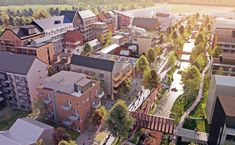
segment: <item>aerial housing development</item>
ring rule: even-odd
[[[235,32],[235,13],[231,2],[207,0],[206,2],[200,0],[196,2],[189,0],[176,1],[172,0],[165,0],[161,2],[136,0],[124,1],[119,0],[105,1],[55,1],[51,0],[45,1],[8,0],[0,3],[0,145],[140,145],[235,145]]]

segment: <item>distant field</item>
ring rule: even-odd
[[[156,3],[155,6],[160,7],[158,6],[168,7],[172,13],[193,13],[198,12],[208,14],[215,12],[226,11],[235,11],[235,7],[221,7],[211,6],[207,6],[201,5],[203,6],[197,5],[188,5],[174,4],[160,3]],[[27,9],[30,8],[38,10],[48,9],[51,7],[57,8],[57,7],[61,9],[71,9],[72,7],[72,5],[26,5],[22,6],[0,6],[0,10],[4,10],[3,11],[8,9],[17,10]],[[93,6],[87,5],[73,5],[76,7],[85,7],[89,8]],[[110,5],[104,5],[107,9],[111,9],[113,7]],[[122,7],[121,4],[120,7]],[[125,6],[127,6],[126,4]]]
[[[209,6],[201,5],[203,6],[197,5],[188,5],[174,4],[160,3],[156,3],[155,6],[161,6],[168,7],[172,13],[193,13],[198,12],[202,13],[209,14],[216,12],[229,11],[235,11],[235,7],[221,7],[213,6]]]

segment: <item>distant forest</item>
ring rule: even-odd
[[[80,4],[95,5],[102,5],[114,3],[121,3],[128,2],[126,3],[135,2],[142,2],[140,3],[149,2],[155,2],[155,0],[1,0],[0,2],[0,6],[17,5],[59,5],[63,4],[74,5]]]

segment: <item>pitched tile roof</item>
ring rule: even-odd
[[[0,71],[7,72],[15,73],[20,74],[26,75],[30,69],[33,63],[36,58],[35,56],[32,56],[20,54],[16,54],[8,52],[0,52]]]
[[[71,63],[71,64],[91,68],[102,70],[112,72],[114,67],[115,62],[110,60],[108,60],[97,58],[90,57],[78,55],[73,54],[75,55],[72,56]]]
[[[63,16],[68,19],[64,19],[64,23],[72,23],[77,12],[78,11],[72,10],[61,10],[59,16]]]
[[[141,18],[138,17],[134,18],[132,25],[138,27],[143,28],[147,30],[152,31],[156,30],[160,25],[159,21],[157,20],[159,19],[153,18]]]

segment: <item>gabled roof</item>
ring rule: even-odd
[[[74,53],[73,57],[72,55],[71,64],[85,67],[96,69],[112,72],[114,67],[115,62],[110,60],[108,60],[97,58],[90,57],[86,56],[76,55]]]
[[[93,17],[97,17],[96,16],[91,10],[86,10],[82,11],[78,11],[79,16],[80,14],[81,19],[85,19]]]
[[[22,119],[17,119],[17,120],[9,130],[1,132],[0,135],[0,144],[3,145],[27,145],[36,143],[39,138],[40,138],[43,131],[49,129],[53,129],[53,127],[47,125],[32,119],[28,118],[20,118]]]
[[[59,16],[63,16],[67,19],[64,19],[64,23],[72,23],[77,12],[76,10],[61,10]]]
[[[160,25],[159,21],[157,20],[159,19],[153,18],[141,18],[137,17],[135,18],[134,19],[132,25],[138,27],[143,28],[150,31],[156,30]]]
[[[19,74],[27,75],[27,74],[31,67],[33,63],[36,58],[35,56],[32,56],[20,54],[16,54],[8,52],[0,52],[0,71],[7,72],[9,72]]]
[[[36,24],[38,26],[43,30],[56,29],[54,28],[60,27],[66,25],[68,25],[64,23],[64,18],[65,19],[67,19],[63,17],[65,16],[53,16],[53,17],[41,19],[34,20],[32,24]],[[68,20],[65,20],[66,21]]]
[[[40,30],[38,29],[33,25],[23,25],[25,26],[20,26],[15,28],[9,29],[12,30],[20,39],[24,39],[23,38],[37,35],[41,34]],[[28,32],[29,29],[34,29],[34,33],[30,34]]]

